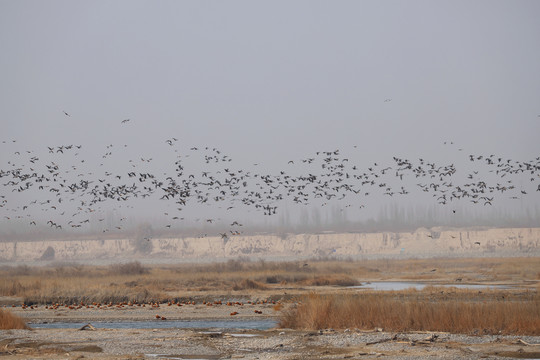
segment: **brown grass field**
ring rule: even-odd
[[[31,305],[42,304],[78,304],[131,302],[136,303],[179,301],[190,299],[219,298],[245,295],[281,299],[289,303],[288,310],[283,311],[281,326],[305,329],[338,328],[372,329],[378,327],[392,331],[423,330],[474,333],[540,334],[540,301],[538,295],[540,279],[540,260],[536,258],[486,258],[482,259],[429,259],[349,261],[315,260],[296,262],[276,262],[233,260],[223,263],[202,264],[156,265],[149,266],[136,262],[106,266],[92,266],[76,264],[59,264],[48,266],[0,266],[0,296],[19,300],[19,304]],[[351,289],[345,287],[378,280],[404,280],[423,281],[433,285],[421,291],[411,290],[385,292]],[[477,290],[465,290],[438,287],[437,284],[462,284],[466,283],[521,285],[519,289]]]

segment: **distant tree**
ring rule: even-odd
[[[143,254],[149,254],[153,250],[153,246],[151,241],[153,234],[153,230],[151,224],[147,223],[143,223],[139,225],[136,230],[135,236],[132,240],[133,245],[136,251]]]
[[[55,251],[53,247],[50,246],[49,245],[40,258],[40,260],[53,260],[55,257]]]

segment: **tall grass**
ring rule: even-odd
[[[540,295],[532,292],[522,300],[502,300],[478,301],[472,296],[463,295],[460,299],[456,298],[450,300],[434,299],[424,296],[413,296],[398,298],[393,294],[384,294],[376,293],[357,295],[323,295],[311,294],[302,298],[298,306],[283,315],[280,322],[280,327],[303,329],[316,329],[333,328],[337,329],[352,328],[367,329],[382,328],[387,331],[440,331],[456,333],[487,334],[517,334],[540,335]]]
[[[19,329],[29,329],[29,328],[21,317],[17,316],[13,314],[8,310],[0,309],[0,330]]]

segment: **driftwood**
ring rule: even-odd
[[[424,339],[420,340],[411,340],[410,343],[412,346],[417,345],[423,345],[432,343],[437,340],[437,339],[439,336],[440,335],[432,334],[431,335]]]
[[[370,345],[382,343],[392,341],[398,340],[398,334],[397,334],[390,338],[387,338],[371,342],[366,343],[366,345]]]
[[[371,345],[376,344],[393,341],[403,342],[410,343],[411,346],[417,345],[428,344],[432,343],[438,339],[439,335],[435,334],[431,334],[431,335],[423,339],[419,340],[412,340],[405,336],[401,334],[396,334],[392,337],[366,343],[366,345]]]
[[[97,330],[94,326],[89,323],[85,325],[78,329],[79,330],[93,330],[93,331]]]
[[[540,346],[540,344],[534,344],[528,343],[522,340],[523,339],[519,339],[515,341],[516,344],[520,344],[530,346]]]

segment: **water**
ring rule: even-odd
[[[362,285],[358,286],[353,286],[349,288],[366,289],[384,291],[396,291],[408,289],[413,288],[417,290],[421,290],[430,285],[445,287],[453,287],[461,289],[508,289],[512,287],[505,285],[493,285],[471,284],[434,284],[415,282],[413,282],[387,281],[389,282],[376,282],[366,283]]]
[[[265,320],[186,320],[132,321],[96,322],[91,323],[94,327],[104,329],[161,329],[168,328],[191,329],[204,329],[208,328],[227,329],[237,329],[266,330],[275,327],[278,323],[274,320],[267,319]],[[87,322],[53,322],[49,323],[39,323],[29,324],[32,328],[39,329],[77,329],[89,323]]]

